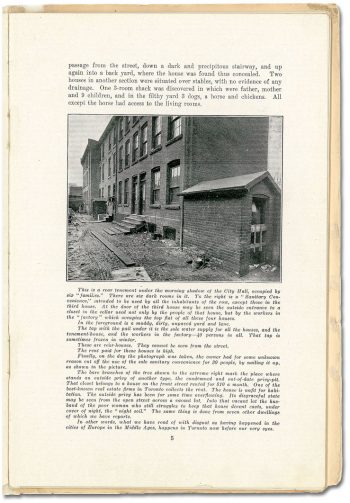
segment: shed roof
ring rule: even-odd
[[[193,186],[186,189],[179,194],[183,196],[207,192],[214,192],[248,190],[261,181],[267,178],[278,192],[281,192],[277,184],[276,184],[268,171],[261,171],[253,173],[217,179],[201,182]]]

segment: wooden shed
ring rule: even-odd
[[[249,273],[249,264],[266,263],[280,265],[280,230],[281,196],[280,189],[267,170],[236,176],[217,179],[201,182],[180,192],[184,199],[183,204],[183,246],[196,246],[210,255],[223,260],[223,265],[241,276]]]

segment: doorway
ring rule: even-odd
[[[131,214],[135,214],[136,212],[137,194],[137,176],[133,176],[132,178],[131,197]]]
[[[142,215],[144,214],[146,202],[146,173],[142,173],[144,174],[140,174],[139,185],[139,214]]]
[[[266,258],[265,253],[267,230],[266,219],[268,198],[264,197],[253,197],[252,202],[251,236],[250,253],[250,263],[253,264],[263,263]]]

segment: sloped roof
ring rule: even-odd
[[[186,189],[179,194],[183,196],[207,192],[217,192],[237,190],[248,190],[261,181],[267,178],[278,192],[281,192],[277,184],[276,184],[268,171],[262,171],[253,173],[217,179],[201,182],[193,186]]]

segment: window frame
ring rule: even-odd
[[[118,162],[119,166],[118,170],[119,172],[123,171],[123,154],[124,146],[122,145],[119,146],[118,155]]]
[[[159,165],[151,170],[151,196],[150,201],[151,199],[151,205],[159,205],[160,207],[160,195],[161,179],[160,181],[161,174],[161,170]],[[159,178],[157,186],[155,183],[156,179],[156,175],[158,175]],[[155,198],[155,194],[157,194],[157,199]]]
[[[116,173],[117,159],[117,152],[114,152],[113,157],[113,175],[117,174]]]
[[[123,183],[121,179],[118,183],[118,204],[121,205],[122,205],[123,201]]]
[[[139,142],[139,131],[135,131],[134,135],[133,133],[132,150],[132,161],[133,163],[137,161],[138,160]],[[137,144],[135,147],[135,138],[137,138]]]
[[[145,157],[148,153],[148,123],[146,122],[142,125],[141,129],[140,154],[140,158]],[[146,131],[145,138],[144,137],[144,131]]]
[[[152,149],[156,149],[160,147],[161,146],[162,138],[162,125],[161,116],[153,116],[152,119]],[[157,127],[157,121],[159,122],[158,126],[158,130]]]
[[[180,200],[175,200],[173,195],[174,189],[178,189],[178,192],[180,192],[181,178],[181,163],[179,158],[168,163],[167,168],[167,196],[166,200],[168,205],[173,205],[177,206],[180,204]],[[178,171],[177,177],[172,176],[173,171],[176,167]],[[178,195],[175,197],[179,197]],[[176,179],[176,181],[173,180]]]
[[[124,134],[124,122],[123,118],[120,118],[119,123],[119,128],[118,133],[119,137],[119,141],[123,138]]]
[[[124,192],[123,203],[124,205],[128,205],[129,203],[129,178],[125,178],[127,179],[124,179]]]
[[[167,137],[168,141],[171,141],[182,136],[182,128],[181,117],[180,115],[176,116],[171,115],[173,116],[168,116],[168,133]],[[174,125],[177,123],[179,124],[178,128]],[[175,134],[176,129],[178,129],[179,130],[177,134]]]
[[[129,167],[130,166],[131,150],[131,146],[130,139],[128,139],[125,144],[125,160],[124,158],[125,164],[125,168]]]

